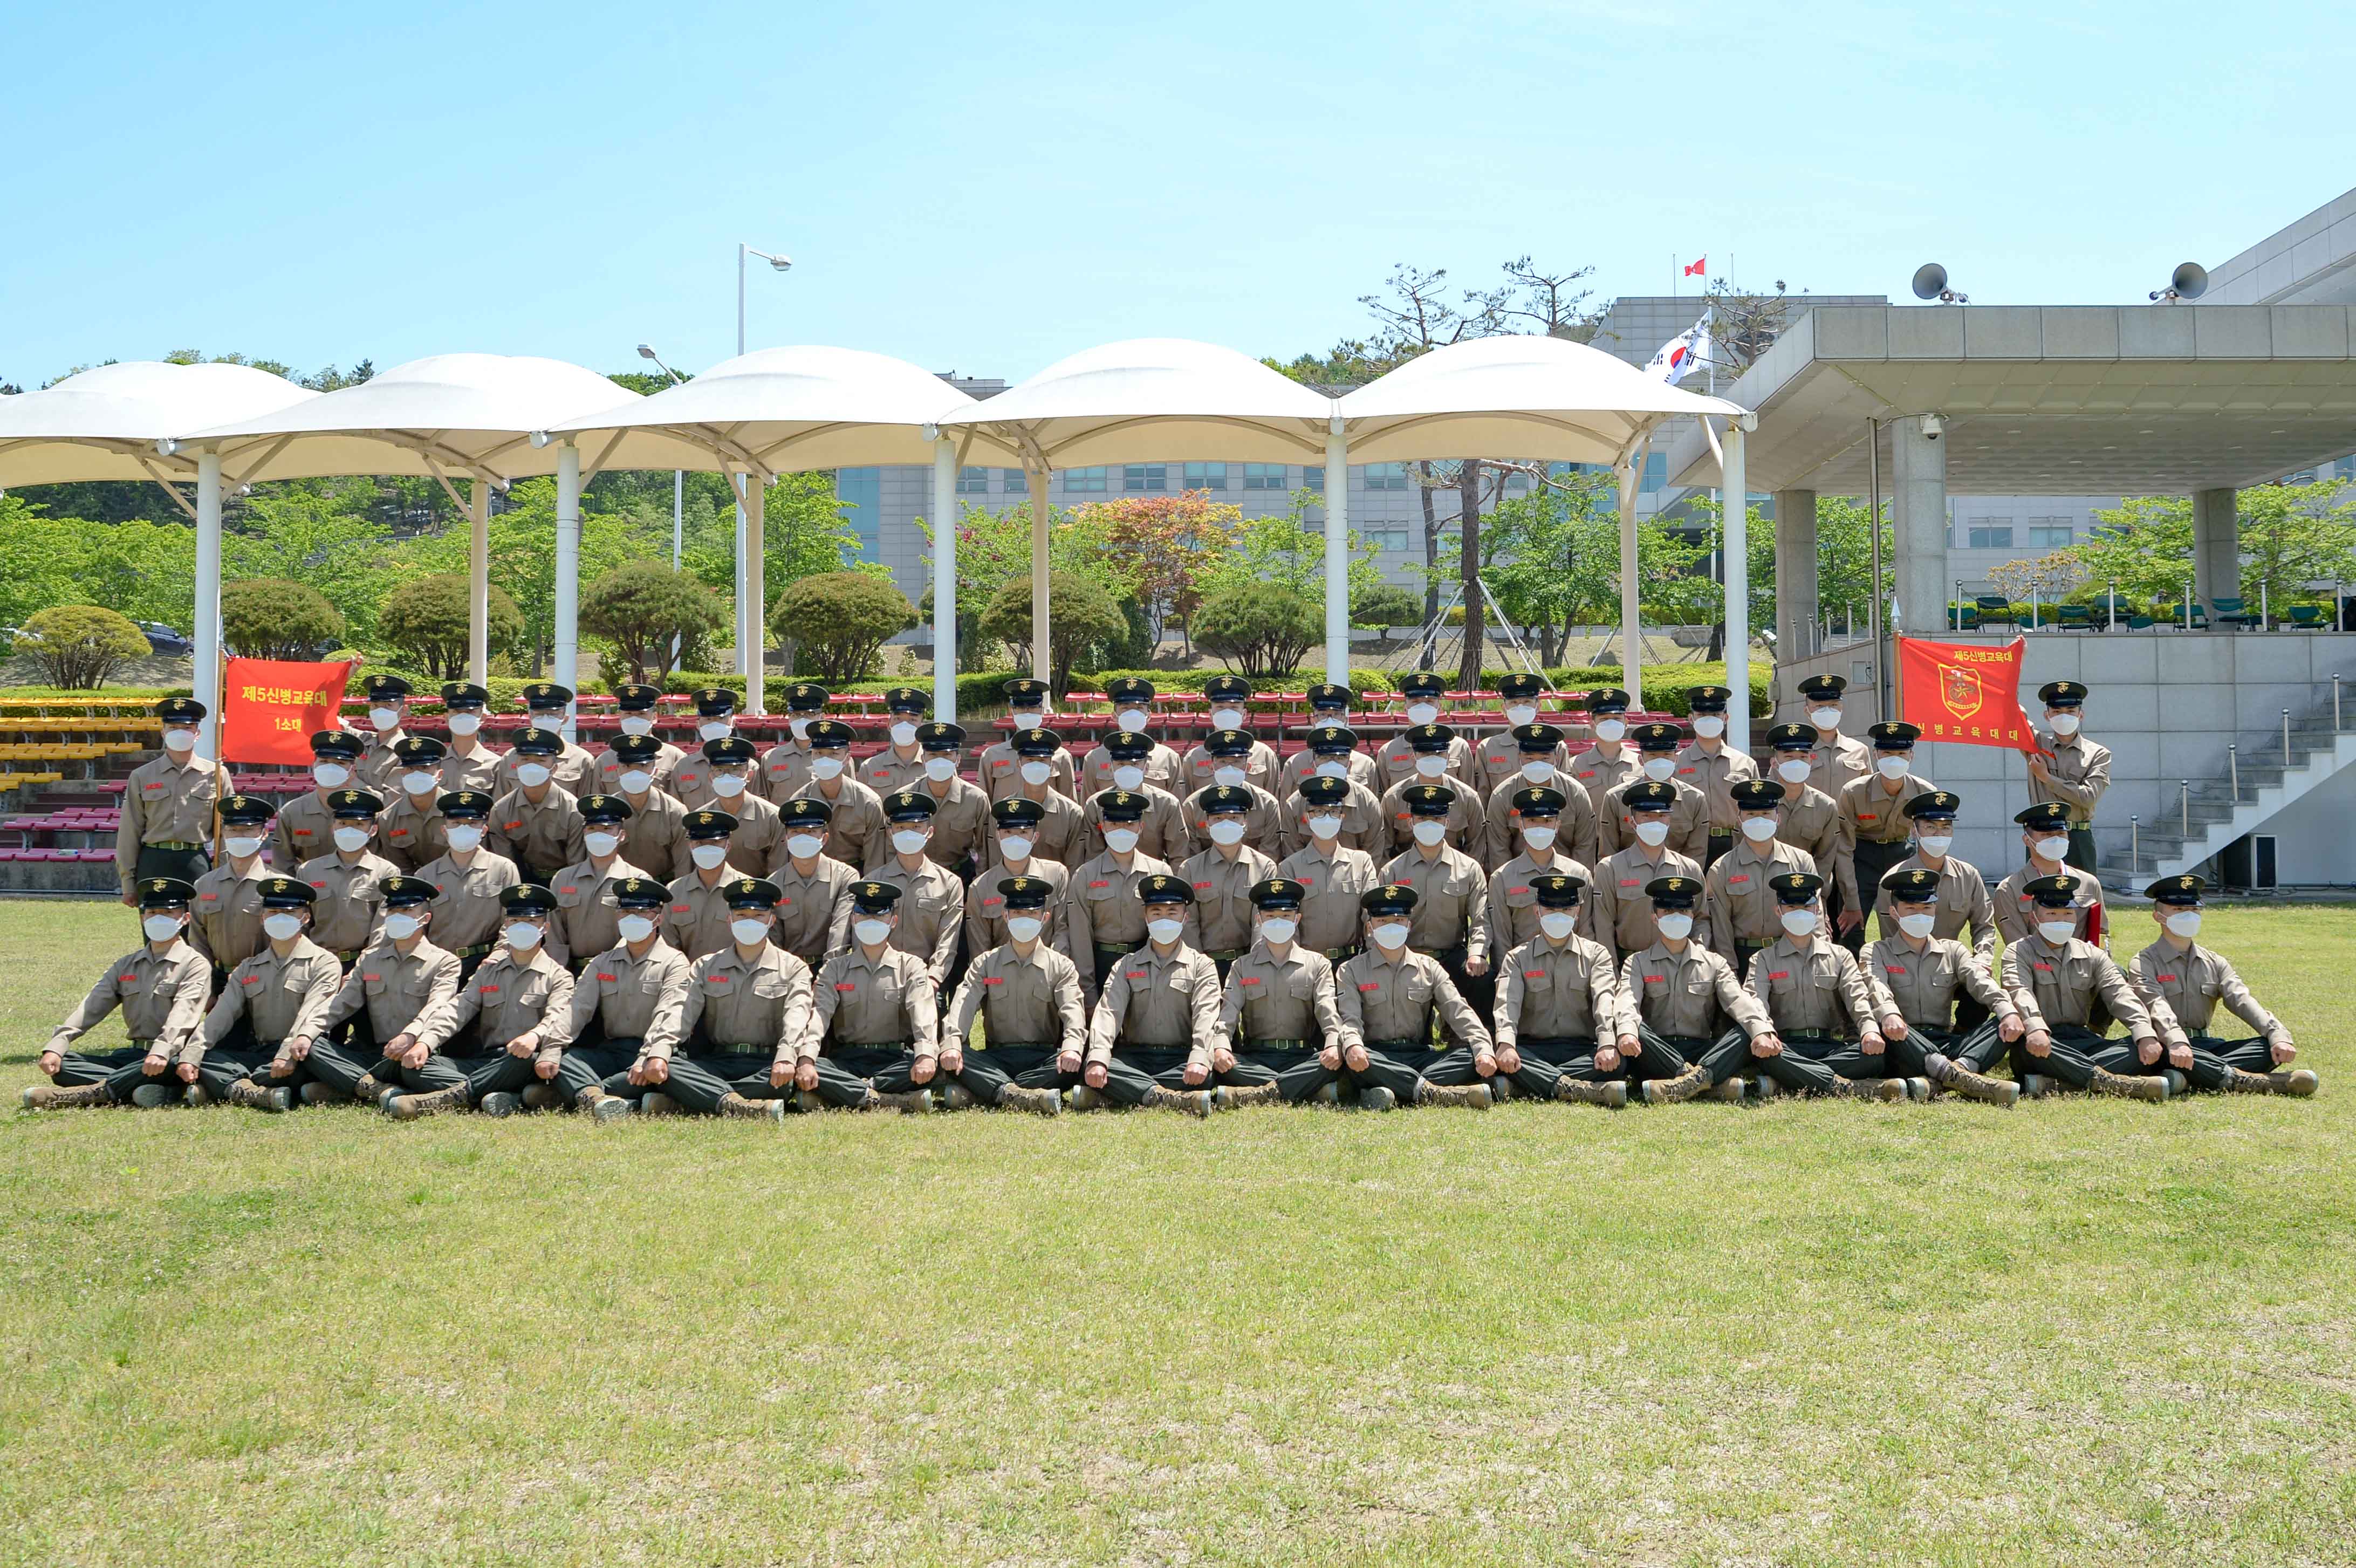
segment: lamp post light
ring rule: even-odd
[[[740,242],[739,252],[737,351],[740,356],[746,351],[745,309],[746,306],[746,274],[748,259],[756,256],[767,262],[775,271],[781,273],[790,270],[792,263],[790,257],[762,252]]]

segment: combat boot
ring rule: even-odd
[[[796,1110],[802,1113],[814,1113],[828,1109],[827,1103],[815,1091],[797,1090],[795,1095]]]
[[[1901,1079],[1871,1079],[1859,1080],[1841,1078],[1837,1079],[1833,1091],[1834,1097],[1873,1101],[1889,1103],[1901,1102],[1908,1098],[1905,1080]]]
[[[2266,1075],[2270,1082],[2275,1083],[2275,1092],[2295,1097],[2313,1097],[2319,1089],[2319,1078],[2312,1069],[2301,1069],[2275,1071]]]
[[[1514,1091],[1508,1076],[1501,1071],[1494,1076],[1483,1081],[1489,1090],[1493,1104],[1502,1104],[1514,1098]]]
[[[1644,1080],[1642,1087],[1643,1098],[1647,1104],[1676,1103],[1694,1099],[1706,1091],[1708,1082],[1699,1063],[1692,1063],[1673,1078]]]
[[[1319,1088],[1312,1098],[1314,1102],[1320,1105],[1338,1108],[1341,1103],[1341,1087],[1337,1081],[1328,1081]]]
[[[184,1098],[187,1105],[193,1108],[200,1108],[216,1103],[216,1098],[206,1085],[201,1080],[187,1085]]]
[[[1140,1103],[1143,1108],[1173,1111],[1199,1118],[1209,1116],[1212,1106],[1212,1097],[1208,1091],[1196,1090],[1169,1090],[1157,1085],[1149,1090]]]
[[[22,1106],[28,1110],[82,1108],[108,1106],[115,1103],[102,1083],[70,1088],[64,1088],[45,1084],[28,1088],[23,1091]]]
[[[552,1111],[562,1109],[564,1103],[562,1091],[551,1082],[540,1081],[527,1086],[521,1092],[520,1101],[524,1108],[538,1111]]]
[[[1782,1085],[1771,1076],[1762,1072],[1753,1079],[1751,1086],[1751,1097],[1762,1103],[1774,1100],[1784,1092]]]
[[[2279,1094],[2305,1097],[2315,1093],[2319,1081],[2312,1070],[2301,1069],[2259,1074],[2228,1067],[2226,1079],[2222,1087],[2223,1091],[2233,1093]]]
[[[1232,1110],[1253,1105],[1274,1105],[1282,1103],[1282,1091],[1275,1082],[1247,1086],[1222,1086],[1214,1092],[1215,1106],[1221,1110]]]
[[[1415,1103],[1425,1106],[1461,1106],[1481,1111],[1488,1110],[1493,1102],[1488,1084],[1481,1083],[1466,1086],[1442,1086],[1425,1081],[1419,1081]]]
[[[1553,1098],[1564,1102],[1596,1105],[1615,1109],[1623,1108],[1627,1101],[1627,1086],[1623,1081],[1616,1079],[1596,1082],[1581,1081],[1567,1076],[1558,1080]]]
[[[356,1082],[350,1095],[351,1099],[361,1101],[380,1103],[388,1093],[398,1092],[401,1087],[398,1081],[389,1083],[375,1077],[371,1071],[362,1075]]]
[[[1055,1090],[1041,1088],[1029,1088],[1010,1084],[1001,1090],[997,1104],[1001,1108],[1051,1117],[1060,1114],[1063,1103],[1061,1093]]]
[[[512,1091],[493,1091],[485,1094],[477,1106],[478,1112],[487,1116],[502,1118],[518,1113],[523,1108],[523,1097]]]
[[[283,1087],[262,1088],[250,1079],[240,1079],[230,1086],[227,1097],[230,1103],[273,1114],[285,1112],[290,1107],[293,1099],[290,1091]]]
[[[350,1103],[356,1097],[327,1082],[313,1079],[301,1085],[294,1092],[300,1103],[309,1106]]]
[[[1741,1077],[1730,1077],[1703,1090],[1703,1097],[1721,1103],[1740,1103],[1745,1099],[1746,1086]]]
[[[1082,1084],[1072,1088],[1069,1091],[1069,1105],[1074,1112],[1088,1112],[1107,1108],[1110,1102],[1101,1091]]]
[[[676,1100],[664,1091],[650,1090],[642,1096],[639,1101],[637,1113],[646,1116],[664,1117],[682,1114],[682,1109]]]
[[[783,1100],[775,1099],[751,1100],[731,1090],[718,1101],[716,1110],[721,1116],[742,1119],[780,1122],[784,1119],[785,1110]]]
[[[1944,1090],[1974,1101],[2009,1108],[2016,1104],[2022,1092],[2020,1084],[1994,1079],[1961,1067],[1944,1055],[1933,1053],[1925,1057],[1925,1071],[1931,1082]]]
[[[942,1109],[953,1112],[971,1109],[979,1103],[975,1096],[960,1082],[952,1079],[947,1082],[941,1092]]]
[[[2162,1102],[2169,1097],[2169,1084],[2164,1078],[2157,1076],[2130,1076],[2115,1074],[2102,1069],[2095,1069],[2088,1088],[2094,1094],[2129,1099],[2154,1103]]]
[[[891,1093],[872,1090],[861,1109],[872,1112],[886,1112],[905,1114],[927,1114],[932,1109],[931,1097],[926,1090],[919,1088],[905,1092]]]
[[[413,1120],[442,1112],[462,1111],[468,1106],[468,1091],[466,1085],[457,1085],[430,1092],[391,1095],[383,1105],[384,1113],[396,1120]]]
[[[159,1108],[169,1103],[178,1085],[175,1082],[147,1082],[135,1086],[131,1101],[134,1106],[145,1109]]]
[[[605,1093],[600,1085],[592,1085],[578,1091],[573,1100],[574,1107],[602,1122],[620,1119],[631,1114],[631,1105],[627,1100]]]
[[[1358,1092],[1357,1108],[1363,1112],[1384,1112],[1395,1109],[1398,1101],[1394,1091],[1383,1086],[1367,1086]]]

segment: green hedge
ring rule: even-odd
[[[1689,692],[1696,686],[1724,684],[1726,670],[1722,662],[1685,662],[1645,667],[1644,707],[1650,711],[1683,715],[1690,712]],[[1106,682],[1118,678],[1139,677],[1151,680],[1162,693],[1198,693],[1218,671],[1105,671],[1072,678],[1075,691],[1100,692]],[[1580,693],[1620,686],[1624,672],[1615,667],[1557,667],[1545,672],[1552,689]],[[1751,714],[1762,717],[1771,714],[1772,666],[1762,659],[1751,666]],[[1355,691],[1382,692],[1395,689],[1395,677],[1387,671],[1354,668],[1351,683]],[[1491,691],[1509,671],[1501,669],[1483,671],[1483,685]],[[1283,684],[1292,690],[1314,682],[1299,671]]]

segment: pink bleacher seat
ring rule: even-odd
[[[91,848],[73,853],[73,859],[86,864],[111,863],[115,859],[114,852],[111,849]]]

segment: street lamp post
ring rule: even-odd
[[[676,572],[681,568],[683,539],[683,470],[674,470],[674,509],[671,565]],[[637,346],[639,356],[654,363],[675,385],[683,383],[687,379],[661,360],[650,344],[641,343]]]

